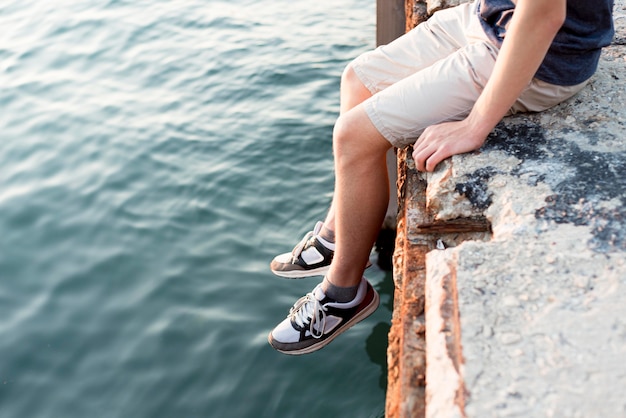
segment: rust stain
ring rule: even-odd
[[[398,209],[397,232],[393,257],[394,303],[387,356],[388,360],[388,382],[385,417],[390,418],[419,418],[425,416],[426,356],[425,322],[424,311],[425,304],[426,254],[435,248],[437,235],[446,234],[469,235],[475,233],[488,231],[488,222],[482,219],[458,220],[437,223],[426,206],[426,182],[422,175],[416,171],[411,162],[412,147],[397,150],[397,177]],[[448,348],[457,368],[461,365],[462,355],[456,299],[449,305],[451,325],[457,331],[451,333]],[[410,30],[428,18],[428,2],[421,0],[407,0],[405,4],[406,20],[406,31]],[[460,411],[464,410],[465,394],[463,389],[457,395]],[[451,289],[456,289],[456,277],[449,285]]]

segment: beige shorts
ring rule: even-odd
[[[377,129],[393,146],[402,147],[413,144],[426,127],[443,122],[463,119],[468,115],[491,75],[499,50],[487,37],[477,17],[475,3],[467,3],[456,7],[437,12],[427,21],[388,45],[383,46],[362,55],[352,62],[352,67],[359,78],[373,95],[363,103],[366,112]],[[586,82],[575,86],[559,86],[533,79],[510,110],[509,114],[532,111],[541,111],[551,107],[574,95],[583,88]]]

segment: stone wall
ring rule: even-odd
[[[396,247],[394,258],[395,299],[388,354],[389,381],[386,417],[585,416],[626,416],[626,319],[626,140],[626,1],[617,0],[614,11],[616,34],[612,45],[604,51],[600,67],[588,86],[575,97],[547,112],[509,117],[499,124],[479,151],[451,158],[438,166],[434,174],[417,173],[408,150],[399,151],[398,175],[399,207]],[[440,6],[440,2],[407,2],[408,27]]]

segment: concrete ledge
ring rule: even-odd
[[[400,208],[394,267],[396,295],[389,351],[388,417],[415,417],[556,416],[561,417],[626,416],[626,244],[626,1],[615,1],[616,36],[613,45],[604,52],[599,70],[583,92],[548,112],[510,117],[497,126],[481,151],[455,157],[441,164],[435,173],[424,175],[416,172],[406,150],[399,155]]]

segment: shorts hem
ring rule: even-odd
[[[370,120],[374,126],[379,132],[393,147],[400,148],[404,147],[402,139],[397,137],[397,135],[394,135],[393,131],[386,126],[375,108],[375,103],[373,103],[374,97],[364,102],[363,106],[366,113]]]
[[[376,84],[365,75],[365,71],[361,68],[362,66],[361,62],[362,58],[358,58],[353,61],[351,65],[356,75],[363,84],[369,91],[373,95],[381,91],[374,85]]]

